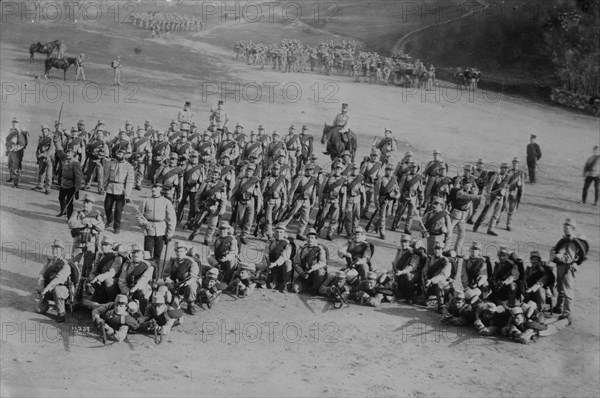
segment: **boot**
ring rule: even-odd
[[[475,222],[473,229],[473,232],[477,232],[478,228],[479,228],[481,223],[479,219]]]

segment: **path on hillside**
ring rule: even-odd
[[[467,13],[456,18],[447,20],[440,23],[429,25],[424,26],[411,31],[406,34],[400,38],[392,48],[392,54],[400,53],[404,53],[404,47],[408,38],[419,32],[435,26],[439,26],[453,22],[454,22],[472,15],[477,12],[482,11],[488,8],[490,5],[483,0],[476,0],[482,7],[472,10]]]

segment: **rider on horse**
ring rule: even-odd
[[[350,126],[348,110],[348,104],[343,102],[342,106],[341,113],[338,113],[334,119],[333,123],[333,127],[340,127],[340,132],[343,142],[345,143],[349,141],[349,137],[348,132],[350,130],[349,126]],[[327,152],[324,154],[328,154]]]

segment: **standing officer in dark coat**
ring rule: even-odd
[[[539,145],[535,141],[537,136],[533,134],[530,137],[530,142],[526,148],[527,159],[527,163],[529,174],[529,182],[532,184],[536,183],[536,172],[537,162],[542,158],[542,153]]]

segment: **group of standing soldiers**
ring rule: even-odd
[[[130,18],[130,22],[135,26],[145,30],[150,30],[152,33],[152,37],[160,36],[160,32],[183,31],[198,31],[202,30],[203,25],[201,17],[190,17],[186,15],[182,15],[171,13],[163,13],[156,11],[155,12],[139,13],[133,13]]]

